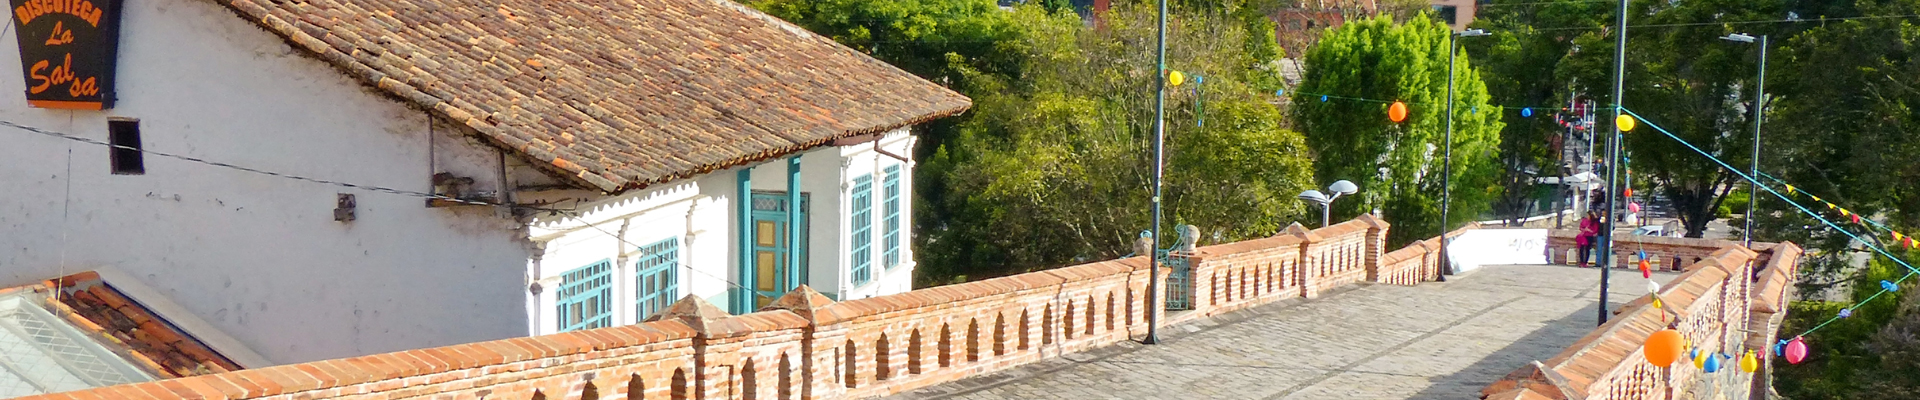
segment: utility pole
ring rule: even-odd
[[[1160,302],[1159,267],[1157,251],[1162,233],[1162,210],[1161,203],[1164,172],[1164,119],[1168,71],[1166,63],[1167,0],[1158,0],[1158,25],[1156,111],[1154,125],[1153,149],[1154,153],[1152,207],[1152,248],[1147,256],[1150,261],[1147,306],[1148,333],[1142,344],[1157,344],[1157,331],[1159,310],[1165,306]]]
[[[1610,276],[1613,263],[1612,257],[1613,239],[1619,202],[1617,198],[1620,192],[1618,187],[1620,171],[1619,160],[1622,135],[1619,130],[1619,118],[1623,113],[1624,65],[1624,49],[1627,43],[1627,26],[1628,0],[1620,0],[1618,5],[1615,82],[1612,99],[1615,116],[1613,129],[1607,130],[1610,134],[1607,168],[1608,178],[1606,198],[1607,212],[1604,220],[1598,258],[1601,275],[1599,292],[1598,315],[1598,324],[1604,324],[1608,319],[1608,293],[1610,285]]]
[[[1751,111],[1754,124],[1753,147],[1749,176],[1756,178],[1749,181],[1748,204],[1745,220],[1745,227],[1743,233],[1745,246],[1751,249],[1754,213],[1761,196],[1757,195],[1758,162],[1760,157],[1761,142],[1760,137],[1763,112],[1765,66],[1768,39],[1768,35],[1761,35],[1759,42],[1759,71],[1756,80],[1757,84],[1755,97]]]

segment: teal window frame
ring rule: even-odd
[[[891,269],[901,264],[900,248],[901,244],[901,208],[900,204],[901,192],[901,166],[897,164],[885,168],[885,179],[883,185],[883,209],[882,213],[883,235],[883,264],[886,268]]]
[[[635,278],[636,321],[644,320],[648,317],[664,309],[678,298],[678,277],[680,238],[676,236],[647,245],[640,248],[642,255],[634,264],[636,273]]]
[[[562,276],[562,283],[556,291],[556,305],[559,330],[563,332],[612,326],[612,293],[613,265],[611,260],[607,259],[565,272]]]
[[[850,201],[851,214],[850,219],[851,226],[850,239],[851,277],[854,286],[858,287],[871,281],[872,248],[873,240],[872,234],[873,188],[873,176],[869,174],[855,178]]]

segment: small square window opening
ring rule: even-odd
[[[122,175],[141,175],[145,173],[141,139],[138,120],[110,120],[109,125],[109,141],[114,146],[110,150],[110,158],[112,173]]]

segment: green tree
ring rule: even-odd
[[[962,274],[971,279],[1128,255],[1133,239],[1150,226],[1151,150],[1154,96],[1154,8],[1142,3],[1116,3],[1097,28],[1080,25],[1077,18],[1022,6],[1011,14],[1029,33],[1006,46],[1025,50],[1026,66],[1016,74],[996,75],[983,71],[966,71],[961,90],[974,98],[976,107],[954,138],[921,166],[923,173],[938,176],[947,195],[929,201],[948,216],[925,231],[921,284],[945,283]],[[1201,227],[1211,240],[1236,240],[1271,235],[1302,214],[1301,205],[1290,197],[1310,184],[1303,137],[1281,128],[1281,112],[1268,101],[1279,80],[1276,69],[1267,68],[1280,54],[1264,17],[1230,5],[1176,9],[1168,38],[1170,66],[1193,77],[1188,84],[1169,89],[1167,125],[1166,228],[1187,223]]]
[[[1305,56],[1306,73],[1292,98],[1292,112],[1314,155],[1316,175],[1323,184],[1344,178],[1360,184],[1359,199],[1336,202],[1335,218],[1347,218],[1378,208],[1396,225],[1388,240],[1396,245],[1439,234],[1443,132],[1448,66],[1449,27],[1422,16],[1401,25],[1384,16],[1350,22],[1329,32]],[[1456,226],[1483,214],[1499,189],[1494,180],[1499,171],[1495,158],[1503,123],[1499,121],[1499,108],[1490,103],[1486,86],[1465,56],[1456,61],[1451,215]],[[1387,120],[1387,103],[1339,99],[1321,100],[1321,94],[1366,99],[1395,99],[1409,104],[1409,117],[1401,124]]]
[[[1562,105],[1577,95],[1591,99],[1591,93],[1574,93],[1570,84],[1554,77],[1559,61],[1575,50],[1573,40],[1580,32],[1568,28],[1597,27],[1610,22],[1607,16],[1614,4],[1579,0],[1544,2],[1533,0],[1496,0],[1482,5],[1472,26],[1491,32],[1491,37],[1462,39],[1462,45],[1480,69],[1492,97],[1517,104],[1536,106]],[[1502,192],[1492,207],[1494,214],[1510,220],[1533,215],[1537,192],[1556,188],[1537,188],[1534,178],[1545,176],[1567,176],[1574,172],[1579,159],[1561,159],[1561,148],[1553,145],[1557,141],[1561,146],[1580,145],[1588,134],[1578,133],[1571,135],[1551,117],[1553,109],[1534,109],[1536,116],[1525,117],[1515,109],[1500,114],[1506,128],[1501,130],[1500,155]]]

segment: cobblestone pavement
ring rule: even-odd
[[[1528,362],[1551,357],[1592,329],[1597,319],[1598,270],[1562,266],[1489,266],[1443,283],[1426,283],[1413,287],[1362,284],[1315,300],[1281,302],[1163,329],[1161,345],[1148,346],[1126,342],[974,378],[900,394],[890,399],[1390,399],[1478,399],[1480,389]],[[1646,280],[1630,270],[1614,271],[1609,302],[1618,305],[1645,293]],[[1655,280],[1668,281],[1674,274],[1656,274]]]

